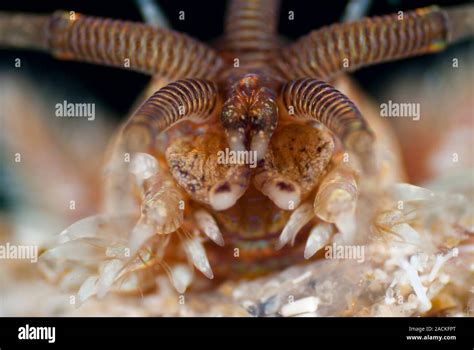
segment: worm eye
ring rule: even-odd
[[[224,210],[229,208],[234,205],[247,189],[250,175],[248,166],[237,163],[223,162],[219,155],[225,147],[226,140],[224,135],[211,132],[205,134],[185,139],[178,139],[172,142],[166,151],[166,158],[171,172],[174,178],[181,187],[195,200],[201,203],[210,205],[215,210]]]
[[[281,182],[277,182],[276,186],[280,191],[285,192],[293,192],[295,191],[295,187],[291,184],[287,182],[279,181]]]
[[[231,191],[230,183],[226,182],[224,183],[215,189],[215,193],[218,194],[226,193]]]

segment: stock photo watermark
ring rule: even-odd
[[[256,168],[257,164],[257,151],[246,151],[248,150],[238,151],[230,150],[229,148],[225,148],[225,150],[217,153],[218,158],[217,163],[222,165],[226,164],[241,165],[247,164],[251,168]]]
[[[390,100],[380,105],[380,117],[399,118],[412,118],[412,120],[416,121],[420,120],[421,112],[420,103],[400,103]]]
[[[8,242],[4,245],[0,245],[0,260],[28,260],[32,263],[36,263],[38,260],[38,246],[34,245],[13,245]]]
[[[342,245],[334,243],[325,247],[325,256],[324,254],[325,259],[334,260],[354,260],[360,263],[365,262],[365,246],[361,245]]]
[[[65,100],[61,103],[57,103],[55,106],[55,113],[56,117],[62,118],[66,117],[67,118],[87,118],[88,121],[92,121],[95,120],[95,103],[72,103]]]
[[[55,343],[56,337],[56,331],[55,327],[41,327],[31,326],[27,324],[23,327],[19,327],[18,332],[18,340],[46,340],[50,343]]]

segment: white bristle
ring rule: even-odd
[[[405,183],[399,183],[395,184],[391,187],[391,193],[396,200],[406,201],[429,200],[436,198],[433,192],[427,189]]]
[[[332,225],[327,223],[320,223],[312,229],[307,240],[304,252],[304,258],[307,259],[311,258],[313,255],[327,244],[331,236],[332,232]]]
[[[405,242],[413,244],[418,244],[421,242],[421,238],[419,234],[416,230],[414,230],[412,226],[407,223],[400,223],[402,224],[398,224],[391,227],[391,231],[399,235]]]
[[[335,224],[342,236],[344,243],[349,244],[353,243],[355,239],[356,229],[355,213],[350,211],[335,218]]]
[[[184,293],[193,280],[193,274],[192,270],[187,265],[181,264],[177,264],[179,265],[174,266],[171,270],[172,283],[177,292],[181,294]]]
[[[130,236],[129,241],[130,250],[132,254],[139,250],[142,245],[156,233],[152,225],[147,224],[143,223],[143,220],[139,220],[139,221],[133,229]]]
[[[184,244],[184,248],[189,260],[193,263],[193,265],[207,277],[212,280],[214,276],[210,265],[204,248],[202,244],[197,237],[193,239],[185,241]]]
[[[433,266],[428,279],[432,283],[436,277],[437,277],[440,270],[443,265],[450,259],[454,256],[454,254],[453,250],[448,253],[444,255],[437,255],[436,258],[435,263]]]
[[[81,286],[77,294],[79,301],[76,305],[78,307],[85,301],[97,293],[97,286],[98,276],[92,276],[88,278],[87,278]]]
[[[309,271],[307,271],[301,275],[297,277],[292,280],[292,284],[298,284],[300,283],[311,276],[311,272]]]
[[[103,298],[107,293],[115,281],[118,274],[124,265],[124,261],[117,259],[113,259],[105,264],[102,271],[97,284],[97,294],[98,298]]]
[[[405,260],[400,260],[399,264],[402,269],[406,272],[411,285],[421,305],[421,312],[425,312],[431,309],[432,305],[430,300],[428,298],[417,271],[410,263]]]
[[[286,317],[298,315],[303,314],[316,312],[319,305],[320,301],[317,297],[312,296],[297,300],[293,302],[286,304],[282,307],[280,312],[282,316]]]
[[[293,212],[290,217],[279,238],[279,241],[277,245],[277,249],[281,248],[289,242],[293,244],[296,237],[301,228],[309,222],[314,216],[313,211],[313,206],[309,203],[304,203]]]
[[[224,246],[224,241],[222,235],[216,222],[210,213],[204,210],[199,210],[194,213],[198,225],[201,230],[215,243],[220,246]]]

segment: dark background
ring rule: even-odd
[[[101,102],[117,116],[122,119],[128,112],[135,99],[148,81],[148,77],[141,74],[118,69],[68,61],[58,61],[45,54],[27,51],[13,51],[0,49],[0,69],[13,69],[14,60],[17,56],[22,58],[23,72],[43,86],[64,87],[73,91],[84,91],[96,100]],[[163,0],[159,2],[173,29],[180,31],[207,42],[214,40],[222,33],[226,1],[197,1]],[[280,19],[280,33],[289,38],[297,38],[313,29],[338,21],[342,15],[346,2],[342,0],[320,1],[297,0],[283,1]],[[20,11],[42,13],[50,13],[57,9],[70,10],[90,15],[140,21],[140,14],[133,1],[89,1],[85,0],[11,1],[3,0],[0,5],[0,11]],[[380,85],[392,76],[400,74],[411,67],[421,74],[444,55],[452,55],[453,51],[467,44],[459,44],[440,54],[414,58],[407,60],[370,67],[354,74],[357,80],[376,97],[380,91]],[[380,15],[435,4],[431,1],[409,0],[401,1],[387,0],[375,0],[368,15]],[[445,6],[465,3],[468,1],[438,0],[436,5]],[[295,21],[289,21],[287,13],[291,10],[295,12]],[[178,16],[179,11],[185,11],[186,17],[185,21],[179,21]]]

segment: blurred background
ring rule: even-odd
[[[74,221],[97,212],[100,193],[101,167],[107,143],[120,122],[124,119],[151,78],[138,73],[90,64],[70,61],[59,61],[46,54],[30,51],[9,50],[0,48],[0,242],[5,240],[43,244],[53,235],[58,233]],[[366,92],[377,111],[379,104],[390,101],[421,103],[421,119],[418,123],[409,118],[389,119],[400,145],[409,183],[437,185],[441,182],[445,188],[474,187],[474,86],[474,49],[472,40],[448,48],[440,53],[372,66],[351,74],[360,89]],[[186,33],[205,42],[211,43],[221,35],[226,1],[187,1],[163,0],[159,3],[173,30]],[[340,21],[347,2],[342,0],[320,1],[282,1],[279,30],[281,35],[291,40],[320,27]],[[135,1],[105,2],[80,0],[74,1],[1,1],[0,11],[16,11],[48,14],[59,9],[70,10],[89,15],[136,21],[142,21]],[[54,105],[63,101],[96,103],[96,121],[63,119],[54,117]],[[432,1],[404,0],[379,0],[372,3],[368,15],[380,15],[432,5]],[[0,316],[8,303],[1,295],[7,283],[0,283]],[[453,6],[467,1],[442,0],[434,4],[441,6]],[[13,160],[18,152],[24,157],[19,164]],[[7,273],[0,268],[0,279],[8,280]],[[69,202],[73,197],[77,206],[71,211]],[[294,11],[295,20],[288,20],[288,11]],[[21,68],[14,67],[16,58],[21,58]],[[179,20],[179,11],[185,11],[185,20]],[[453,67],[453,59],[457,60],[459,66]],[[23,283],[18,281],[18,291]],[[452,161],[455,153],[458,160]],[[10,270],[11,278],[16,273]]]

